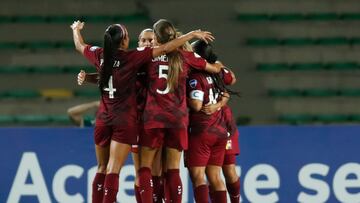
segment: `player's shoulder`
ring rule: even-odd
[[[182,57],[188,57],[201,58],[201,56],[196,53],[191,51],[187,51],[182,49],[180,49],[180,53],[184,56]]]
[[[148,52],[153,48],[147,47],[136,47],[138,48],[131,49],[126,51],[127,54],[137,54],[147,52]]]

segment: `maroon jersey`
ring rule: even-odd
[[[137,117],[136,87],[136,81],[137,73],[140,67],[151,60],[152,56],[152,48],[138,48],[135,50],[128,51],[118,50],[115,61],[114,62],[112,75],[109,80],[107,87],[102,91],[100,104],[96,119],[96,126],[113,125],[127,127],[132,127],[136,125]],[[103,49],[98,47],[91,46],[87,46],[84,51],[84,55],[92,64],[96,66],[98,73],[101,69],[103,60],[102,57]]]
[[[172,92],[170,92],[167,86],[168,62],[167,56],[163,55],[153,59],[147,66],[148,87],[145,110],[143,115],[144,121],[144,129],[159,128],[187,128],[188,122],[188,115],[186,97],[186,80],[190,67],[194,67],[198,69],[205,69],[206,65],[206,61],[192,52],[180,51],[183,61],[182,69],[179,73],[178,87]]]
[[[146,67],[144,66],[142,66],[137,74],[136,83],[136,92],[137,106],[138,114],[142,116],[145,106],[146,102],[147,88],[147,84]],[[140,117],[139,119],[141,119]]]
[[[197,135],[203,133],[214,135],[221,137],[228,137],[228,134],[224,114],[223,110],[219,108],[219,110],[210,115],[208,115],[200,111],[198,112],[190,111],[190,122],[189,127],[191,135]],[[190,74],[188,81],[188,94],[189,98],[202,101],[204,106],[208,104],[216,104],[219,98],[219,93],[215,88],[214,83],[210,75],[205,72],[195,71]]]

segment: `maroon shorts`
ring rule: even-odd
[[[134,145],[132,144],[137,144],[137,138],[138,133],[136,127],[130,127],[124,128],[123,126],[119,127],[115,126],[95,126],[94,134],[95,142],[96,145],[104,147],[109,145],[111,140],[113,140],[120,143]]]
[[[189,148],[186,152],[185,158],[186,166],[189,167],[200,167],[209,165],[222,166],[225,154],[225,147],[228,139],[216,136],[204,134],[200,134],[198,135],[193,135],[189,136]]]
[[[234,135],[227,141],[226,148],[226,155],[232,155],[230,154],[239,155],[240,151],[239,142],[239,132],[240,131],[236,130]]]
[[[234,154],[225,154],[224,161],[223,160],[223,165],[227,165],[236,164],[236,155]]]
[[[174,148],[180,150],[186,150],[188,146],[188,140],[187,129],[177,128],[155,128],[151,129],[144,129],[143,133],[141,133],[139,141],[139,145],[142,146],[154,148],[159,148],[163,146],[165,147]]]

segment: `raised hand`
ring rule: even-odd
[[[78,20],[76,21],[74,21],[72,25],[69,27],[73,30],[82,30],[84,26],[85,23]]]
[[[210,40],[210,42],[214,40],[215,39],[211,32],[198,30],[193,31],[191,32],[194,36],[194,37],[202,40],[206,42],[207,44]]]

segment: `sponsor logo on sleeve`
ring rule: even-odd
[[[139,51],[141,51],[145,50],[145,47],[137,47],[138,52]]]
[[[195,57],[197,58],[201,58],[201,56],[194,52]]]
[[[94,52],[96,50],[100,47],[96,46],[92,46],[91,48],[90,46],[90,51]]]

